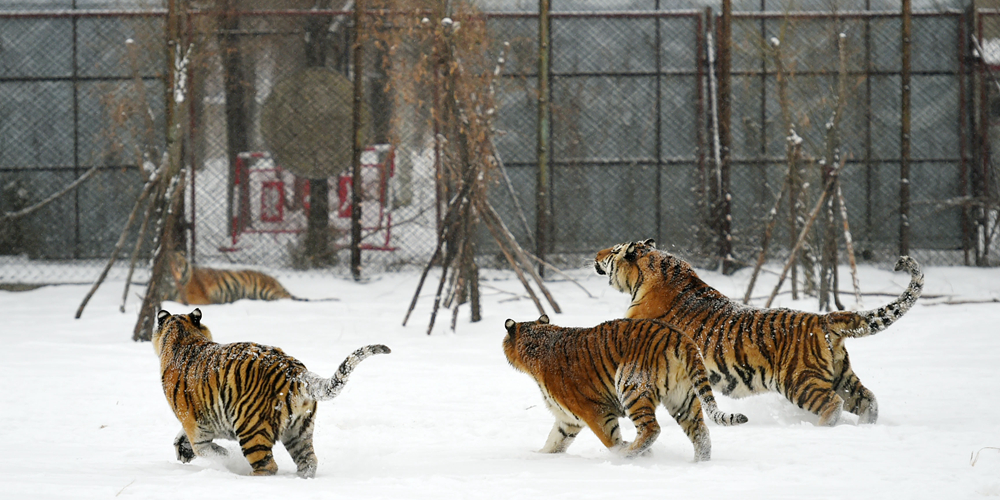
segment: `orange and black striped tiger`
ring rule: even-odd
[[[863,337],[882,331],[906,313],[919,297],[923,287],[923,275],[915,259],[903,255],[896,264],[895,270],[907,270],[912,278],[909,286],[895,301],[875,310],[854,312],[840,311],[821,314],[784,309],[762,309],[737,303],[702,281],[688,263],[666,252],[656,250],[654,240],[623,243],[596,253],[595,264],[596,273],[608,276],[611,287],[632,296],[626,317],[659,319],[671,323],[695,341],[702,351],[713,388],[736,398],[771,391],[778,392],[798,406],[819,416],[819,425],[836,425],[843,408],[859,416],[859,423],[875,423],[879,407],[873,393],[863,386],[851,367],[844,343],[846,338]]]
[[[311,299],[300,298],[292,295],[273,277],[261,272],[252,270],[220,270],[192,266],[181,252],[173,252],[170,256],[169,266],[175,287],[168,287],[163,299],[182,303],[186,305],[201,305],[231,303],[241,299],[261,300],[270,301],[282,299],[290,299],[300,301],[311,301]],[[312,301],[332,300],[337,299],[312,299]]]
[[[668,324],[659,321],[622,319],[606,322],[591,328],[568,328],[551,325],[547,316],[543,314],[538,321],[517,323],[510,319],[505,322],[507,334],[502,343],[505,355],[513,367],[531,376],[538,384],[548,409],[555,415],[556,421],[541,452],[563,453],[586,424],[605,446],[628,457],[634,457],[646,451],[658,437],[660,429],[654,413],[661,402],[682,428],[693,444],[695,461],[708,461],[711,455],[711,439],[701,411],[719,425],[735,425],[747,422],[745,415],[724,413],[717,408],[702,357],[694,343]],[[638,435],[633,443],[622,442],[618,419],[627,416],[635,425]]]
[[[312,443],[317,401],[332,399],[339,394],[357,364],[371,355],[391,352],[385,345],[372,345],[358,349],[346,358],[332,378],[327,379],[307,370],[303,364],[278,348],[247,342],[227,344],[214,343],[208,328],[201,323],[202,313],[197,307],[191,314],[173,315],[163,309],[158,314],[158,325],[152,339],[154,350],[159,357],[162,386],[169,404],[183,427],[174,442],[178,460],[187,463],[195,457],[225,457],[229,452],[212,441],[217,438],[237,440],[255,475],[273,475],[278,471],[272,452],[273,445],[280,440],[297,465],[297,475],[307,478],[315,475],[317,462]]]

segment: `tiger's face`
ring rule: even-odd
[[[533,327],[537,325],[549,325],[549,317],[543,313],[537,321],[517,323],[511,319],[507,319],[505,323],[507,334],[503,342],[504,352],[510,364],[520,371],[530,373],[529,366],[533,360],[537,359],[541,352],[541,348],[544,343],[545,333]]]
[[[595,271],[600,275],[607,275],[609,279],[609,285],[616,290],[627,293],[631,292],[632,287],[637,283],[640,272],[636,264],[637,260],[656,248],[654,239],[647,239],[642,241],[622,243],[598,252],[595,257]]]
[[[179,287],[183,287],[190,281],[192,272],[191,271],[190,264],[184,255],[184,254],[178,251],[173,251],[169,257],[169,268],[176,285]]]
[[[160,310],[157,316],[157,327],[152,336],[152,341],[155,353],[158,357],[166,340],[172,337],[172,343],[185,339],[194,340],[212,341],[212,335],[207,326],[201,324],[202,312],[197,308],[187,315],[173,315],[165,310]]]

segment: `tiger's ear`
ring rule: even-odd
[[[168,311],[164,310],[160,310],[157,315],[158,326],[162,326],[166,319],[170,317],[171,315]]]
[[[627,261],[634,261],[636,258],[636,243],[631,241],[625,251],[624,258]]]
[[[550,321],[548,316],[545,314],[543,314],[539,317],[538,322],[540,324],[549,324]]]
[[[505,327],[508,332],[508,334],[513,335],[514,331],[514,328],[516,324],[513,319],[507,319],[505,322]]]
[[[195,308],[189,316],[195,326],[200,326],[200,321],[202,317],[202,313],[199,308]]]
[[[656,248],[656,244],[654,239],[650,238],[645,240],[642,243],[647,246],[651,248]]]

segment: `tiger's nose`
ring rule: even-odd
[[[599,262],[595,261],[594,265],[596,273],[600,275],[604,275],[606,274]]]

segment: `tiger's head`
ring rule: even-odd
[[[208,327],[201,323],[202,312],[197,308],[188,314],[173,315],[165,310],[160,310],[157,316],[157,326],[152,337],[154,351],[158,357],[164,346],[168,343],[213,341],[212,335]]]
[[[537,321],[518,323],[511,319],[505,320],[505,326],[507,333],[503,341],[504,352],[510,364],[521,372],[531,373],[530,368],[543,352],[542,348],[547,336],[545,332],[536,326],[549,324],[549,317],[543,313]]]
[[[600,251],[596,255],[594,264],[596,272],[601,275],[607,275],[609,279],[609,285],[621,292],[630,293],[639,282],[640,270],[636,263],[641,258],[650,252],[655,250],[655,242],[652,238],[641,241],[622,243]]]
[[[183,288],[190,281],[192,274],[192,270],[189,262],[186,258],[183,252],[178,251],[174,251],[170,253],[168,262],[170,271],[175,283],[178,288]]]

